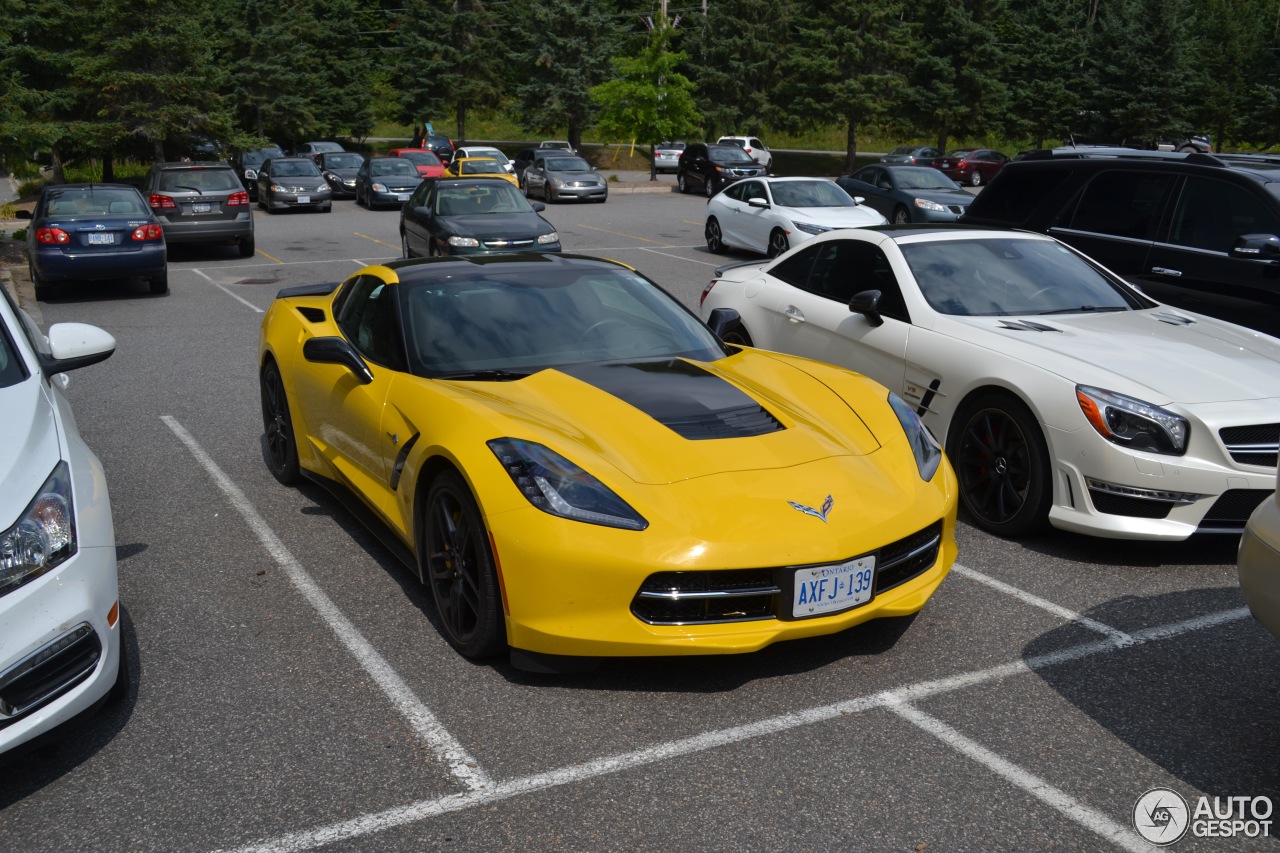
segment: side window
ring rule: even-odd
[[[410,207],[419,207],[427,205],[427,197],[434,183],[424,181],[418,185],[412,194],[409,203]]]
[[[349,291],[342,303],[336,320],[338,325],[351,344],[370,361],[396,369],[404,369],[399,355],[401,351],[395,331],[392,289],[376,276],[362,276],[347,284]]]
[[[1189,177],[1178,201],[1170,233],[1170,242],[1174,244],[1227,253],[1241,235],[1258,233],[1280,235],[1280,220],[1262,200],[1238,186],[1209,178]]]
[[[886,257],[878,247],[862,241],[833,241],[822,244],[816,256],[807,282],[800,286],[811,293],[844,305],[860,292],[871,290],[880,290],[880,311],[885,316],[905,322],[911,322],[900,289]]]
[[[1016,179],[1005,179],[996,191],[986,189],[976,197],[967,214],[967,218],[1003,223],[1018,226],[1037,227],[1030,221],[1038,208],[1073,174],[1071,168],[1027,168],[1016,173]],[[1009,174],[1011,178],[1015,174],[1012,170]],[[1017,165],[1008,168],[1016,169]]]
[[[739,183],[731,185],[725,192],[731,193],[731,197],[739,201],[745,202],[752,198],[767,198],[762,184],[757,181],[744,181]]]
[[[1153,239],[1163,201],[1171,181],[1171,176],[1147,172],[1128,172],[1115,170],[1102,172],[1087,185],[1077,205],[1069,226],[1076,230],[1116,236],[1143,239]]]
[[[822,247],[812,246],[800,250],[784,261],[776,264],[768,271],[771,276],[793,286],[806,289],[810,273],[814,265],[814,260]]]

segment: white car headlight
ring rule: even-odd
[[[805,233],[813,235],[824,233],[833,229],[827,226],[796,221],[792,223],[795,228]]]
[[[1118,445],[1148,452],[1179,456],[1185,454],[1189,433],[1189,424],[1186,419],[1170,411],[1134,398],[1090,386],[1077,385],[1076,390],[1077,400],[1087,420],[1100,435]]]
[[[553,231],[547,234],[542,234],[537,237],[537,243],[542,244],[547,244],[559,242],[558,232]]]
[[[942,459],[942,450],[933,435],[923,423],[916,411],[894,393],[890,392],[887,400],[898,418],[908,439],[921,476],[926,482],[930,481],[938,469]]]
[[[537,508],[550,514],[582,522],[631,530],[644,530],[649,523],[624,501],[593,476],[542,444],[504,437],[487,442],[521,493]]]
[[[478,240],[472,237],[454,236],[450,236],[447,241],[451,246],[460,247],[465,247],[474,248],[480,245]]]
[[[915,199],[914,203],[916,207],[927,210],[941,212],[946,210],[945,206],[939,203],[925,199]]]
[[[33,580],[68,559],[77,551],[70,472],[66,463],[60,461],[14,526],[0,534],[0,596]]]
[[[565,182],[561,179],[552,175],[549,180],[552,185],[556,187],[563,187]]]
[[[385,192],[388,190],[384,184],[378,182],[374,182],[371,186],[372,190],[376,192]]]

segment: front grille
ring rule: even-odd
[[[1090,489],[1089,494],[1094,507],[1098,512],[1106,514],[1151,519],[1166,519],[1175,504],[1171,502],[1134,497],[1097,489]]]
[[[781,423],[765,409],[754,403],[749,405],[681,417],[660,417],[660,422],[684,438],[691,440],[752,437],[767,434],[783,429]]]
[[[82,623],[71,631],[44,646],[0,674],[0,727],[46,704],[85,680],[95,669],[102,653],[102,645],[97,635],[88,623]]]
[[[1268,467],[1276,467],[1278,453],[1280,453],[1280,423],[1221,428],[1219,436],[1233,460],[1240,464],[1254,465]]]
[[[1273,494],[1273,490],[1245,489],[1234,489],[1223,492],[1200,523],[1198,530],[1205,532],[1238,532],[1243,531],[1247,519],[1259,505]]]
[[[778,567],[780,568],[656,573],[643,582],[631,605],[632,614],[648,624],[669,625],[705,624],[780,619],[790,620],[791,596],[796,571],[803,567]],[[939,520],[929,527],[859,557],[875,556],[876,560],[875,596],[903,584],[925,572],[936,563],[941,545],[943,521]]]
[[[484,241],[483,245],[487,248],[524,248],[534,245],[534,239],[525,239],[513,239],[505,240],[501,239]]]

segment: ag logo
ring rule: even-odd
[[[1133,822],[1136,830],[1147,841],[1158,846],[1169,845],[1181,839],[1188,829],[1189,821],[1189,810],[1185,799],[1177,793],[1167,788],[1155,788],[1145,793],[1135,804],[1133,815]]]

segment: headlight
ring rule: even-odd
[[[888,400],[906,434],[918,467],[919,472],[923,480],[930,481],[940,466],[942,455],[942,450],[933,435],[923,423],[915,410],[894,393],[889,392]]]
[[[549,182],[556,187],[563,187],[565,183],[562,179],[553,176],[549,178]]]
[[[630,530],[645,530],[649,524],[626,503],[594,477],[555,452],[539,444],[516,439],[493,439],[487,443],[522,494],[537,508],[550,514],[582,522]]]
[[[371,185],[372,190],[376,192],[386,192],[387,190],[386,185],[376,182]]]
[[[1099,434],[1116,444],[1138,450],[1169,455],[1183,455],[1186,450],[1190,426],[1186,419],[1172,412],[1137,399],[1094,387],[1078,385],[1076,389],[1077,400],[1088,421]]]
[[[546,244],[555,243],[559,241],[558,233],[554,231],[547,234],[542,234],[537,237],[537,243],[542,244]]]
[[[287,191],[286,188],[278,184],[271,183],[268,188],[270,192],[283,192]]]
[[[460,247],[465,247],[474,248],[480,245],[478,240],[472,237],[450,236],[447,241],[451,246]]]
[[[77,551],[69,467],[64,461],[59,463],[13,527],[0,534],[0,596],[36,578],[65,561]]]
[[[793,226],[797,229],[807,234],[816,235],[832,230],[830,227],[815,224],[800,222],[792,222]]]
[[[947,210],[942,204],[926,199],[916,199],[914,202],[915,206],[927,210],[941,212]]]

